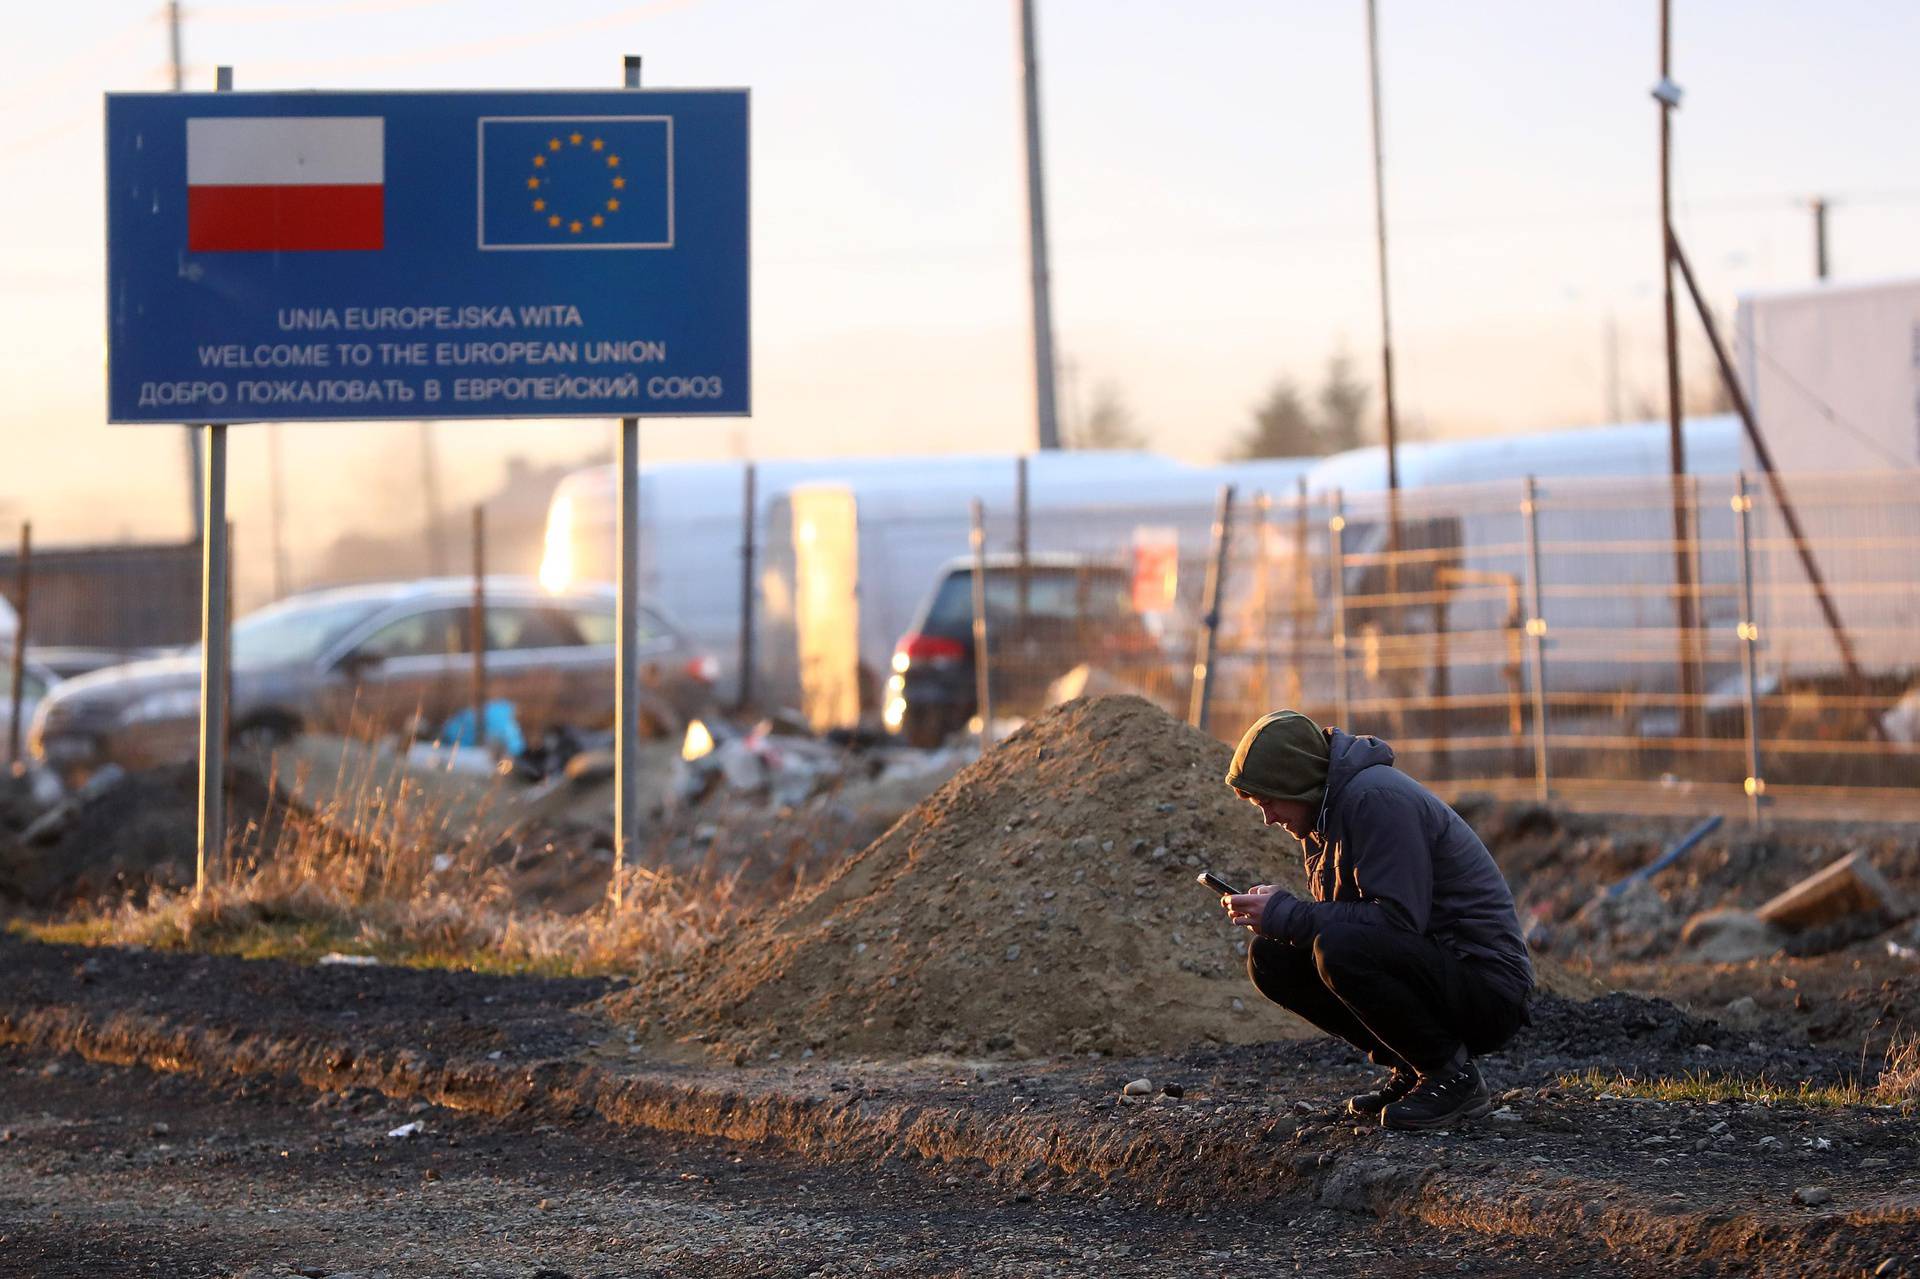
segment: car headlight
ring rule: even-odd
[[[185,688],[149,694],[130,704],[121,715],[121,724],[129,724],[162,720],[196,717],[199,709],[199,691],[195,688]]]

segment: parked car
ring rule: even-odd
[[[1084,662],[1135,678],[1164,666],[1164,655],[1144,616],[1134,609],[1130,567],[1069,554],[1034,554],[1028,558],[1025,606],[1022,610],[1020,561],[1016,555],[997,554],[986,557],[985,597],[995,714],[1029,715],[1043,707],[1048,684]],[[978,710],[974,654],[972,560],[951,560],[941,571],[909,630],[896,644],[882,717],[886,730],[918,746],[934,746],[968,723]]]
[[[170,654],[177,650],[169,648],[130,650],[74,646],[45,647],[29,644],[27,659],[62,680],[69,680],[101,669]]]
[[[461,578],[358,586],[301,594],[258,611],[234,624],[231,737],[239,745],[265,748],[307,730],[399,732],[418,722],[436,728],[472,701],[472,580]],[[605,728],[614,722],[616,600],[612,588],[592,587],[551,594],[529,580],[500,578],[486,583],[488,697],[510,701],[529,741],[549,727]],[[43,702],[32,726],[31,752],[72,779],[110,762],[134,769],[193,758],[197,748],[200,657],[196,649],[177,656],[108,668],[64,683]],[[714,662],[690,647],[676,625],[651,606],[642,604],[640,629],[642,730],[671,734],[710,704]]]

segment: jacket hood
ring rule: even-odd
[[[1230,787],[1261,799],[1317,805],[1327,783],[1329,764],[1329,743],[1326,733],[1311,718],[1298,712],[1282,710],[1266,714],[1246,731],[1238,745],[1224,780]]]
[[[1328,730],[1330,754],[1325,795],[1316,829],[1323,827],[1326,810],[1331,807],[1348,784],[1365,769],[1376,766],[1392,766],[1395,757],[1391,747],[1385,742],[1371,735],[1354,735],[1339,729]]]

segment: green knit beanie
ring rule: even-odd
[[[1268,713],[1250,727],[1240,741],[1224,781],[1231,787],[1261,799],[1317,804],[1324,792],[1328,775],[1330,751],[1328,738],[1318,724],[1306,715],[1289,710]]]

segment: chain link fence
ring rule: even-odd
[[[1795,476],[1786,485],[1790,508],[1761,477],[1549,479],[1387,493],[1235,494],[1220,560],[1215,508],[1144,503],[1032,526],[1028,546],[1028,609],[1001,579],[1021,579],[1018,555],[989,566],[989,653],[996,714],[1027,715],[1050,698],[1086,691],[1134,690],[1228,739],[1262,712],[1286,705],[1391,742],[1407,770],[1450,788],[1602,806],[1745,809],[1861,817],[1913,815],[1920,803],[1920,509],[1911,475]],[[990,529],[990,546],[1011,546],[1006,529]],[[1217,598],[1209,599],[1209,572],[1218,565]]]

